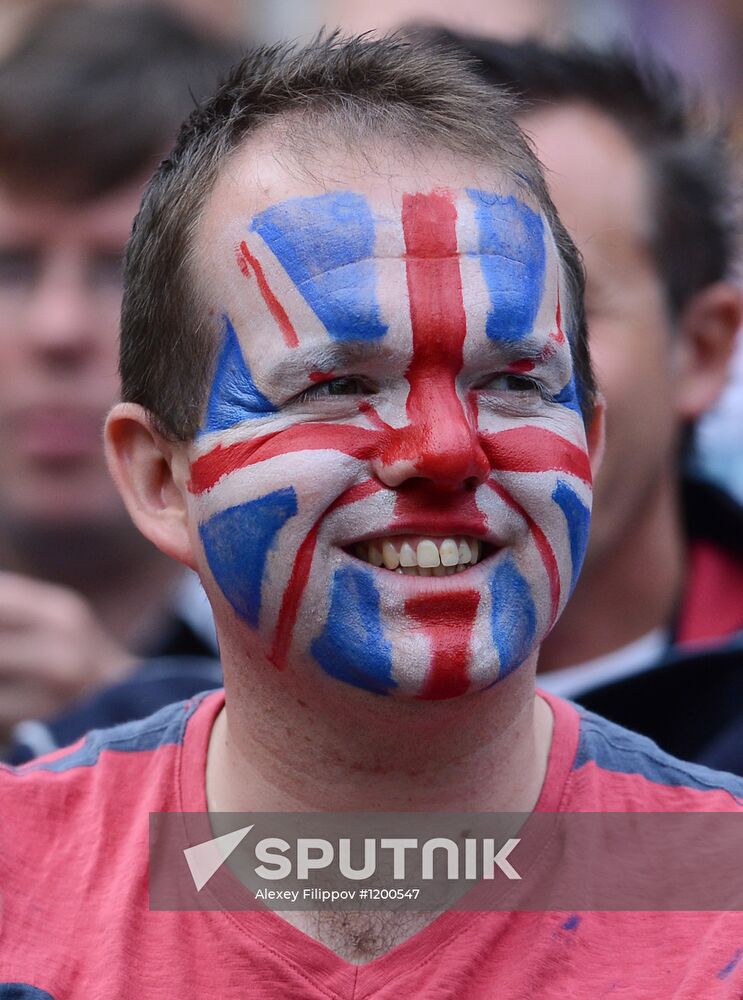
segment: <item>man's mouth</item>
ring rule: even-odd
[[[413,535],[404,535],[369,539],[352,546],[350,550],[356,557],[374,566],[405,575],[428,576],[448,576],[463,572],[485,558],[487,546],[481,540],[470,536],[444,537]]]

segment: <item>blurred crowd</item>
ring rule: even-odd
[[[70,3],[59,0],[6,0],[0,10],[0,746],[16,761],[50,750],[94,727],[128,719],[220,682],[217,648],[208,606],[195,577],[164,558],[134,529],[108,476],[99,438],[105,413],[117,397],[117,335],[122,255],[145,180],[166,153],[184,116],[223,77],[248,41],[308,35],[325,25],[355,32],[403,27],[415,42],[461,49],[485,78],[516,91],[525,101],[522,121],[548,171],[557,209],[583,254],[588,276],[587,310],[594,362],[608,406],[608,446],[598,486],[593,534],[584,574],[567,613],[542,651],[542,683],[650,736],[680,756],[743,772],[743,348],[736,346],[739,322],[736,161],[723,134],[728,121],[731,142],[743,134],[742,13],[734,0],[530,0],[410,1],[194,0]]]

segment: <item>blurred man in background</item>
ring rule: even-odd
[[[509,44],[481,39],[458,38],[490,81],[510,87],[528,101],[522,122],[545,165],[555,205],[584,256],[587,273],[587,308],[592,354],[607,403],[607,451],[598,479],[590,545],[583,573],[567,611],[543,645],[540,658],[541,685],[583,703],[622,724],[650,735],[674,754],[722,768],[743,770],[743,719],[743,514],[733,501],[715,487],[681,478],[695,422],[714,405],[725,385],[741,311],[741,295],[731,278],[737,246],[730,159],[721,135],[704,128],[685,102],[680,80],[661,67],[640,67],[633,59],[617,53],[551,50],[534,43]]]
[[[117,333],[122,290],[122,255],[144,184],[197,98],[207,95],[237,53],[201,36],[171,13],[153,9],[99,9],[76,4],[54,5],[31,24],[0,66],[0,585],[0,745],[18,721],[50,717],[95,688],[127,678],[143,657],[213,654],[210,617],[203,618],[200,590],[134,530],[106,470],[101,443],[102,420],[117,396]],[[39,752],[57,741],[49,730],[27,725],[21,737]],[[75,718],[63,724],[59,739],[77,737],[81,722]]]

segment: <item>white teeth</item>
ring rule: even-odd
[[[440,565],[440,558],[438,546],[431,540],[424,540],[418,543],[417,550],[417,562],[419,567],[433,568]]]
[[[400,564],[400,559],[394,545],[390,542],[387,541],[383,543],[382,550],[382,557],[384,565],[391,570],[396,570]]]
[[[448,538],[439,545],[440,560],[442,565],[447,567],[456,566],[459,561],[459,547],[454,539]]]
[[[422,538],[414,548],[410,541],[390,538],[384,539],[379,538],[354,545],[352,551],[360,559],[376,567],[381,567],[406,575],[432,576],[442,577],[461,572],[480,561],[482,554],[482,544],[477,538],[457,539],[449,537],[439,541],[433,538]]]
[[[381,567],[383,563],[383,556],[381,550],[373,543],[369,545],[368,554],[368,560],[373,566]]]
[[[415,551],[409,543],[405,542],[401,546],[399,554],[400,565],[404,567],[414,567],[418,565],[417,559]]]

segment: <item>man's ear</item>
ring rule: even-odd
[[[710,409],[718,399],[727,382],[730,363],[743,313],[742,295],[738,288],[729,282],[718,282],[704,289],[693,297],[684,309],[678,322],[676,334],[677,342],[674,361],[675,405],[677,416],[684,422],[694,421]]]
[[[593,480],[595,482],[599,470],[602,462],[605,448],[606,428],[606,404],[603,395],[599,392],[596,397],[593,413],[590,421],[586,426],[586,433],[587,445]]]
[[[190,537],[186,489],[188,466],[184,443],[166,440],[156,429],[147,411],[136,403],[123,403],[115,405],[107,417],[105,429],[105,449],[109,469],[132,519],[143,535],[164,553],[192,568],[196,568]]]

